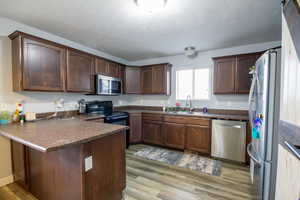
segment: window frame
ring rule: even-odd
[[[192,85],[192,93],[191,100],[194,101],[207,101],[211,100],[212,82],[211,84],[212,71],[211,67],[190,67],[184,66],[186,67],[179,67],[175,69],[175,100],[178,101],[185,101],[186,99],[187,98],[183,99],[178,98],[178,92],[179,94],[178,88],[179,90],[178,83],[178,71],[188,70],[192,70],[192,78],[193,76]],[[198,69],[207,69],[208,71],[208,97],[204,99],[205,98],[200,99],[196,99],[195,96],[195,88],[196,72],[194,72]]]

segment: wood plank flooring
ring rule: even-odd
[[[125,200],[254,200],[253,190],[251,187],[249,173],[249,168],[241,166],[225,163],[223,161],[223,164],[221,176],[217,177],[178,167],[172,166],[155,161],[146,160],[142,158],[132,155],[138,150],[145,147],[145,145],[133,145],[127,152],[127,187],[125,195]],[[16,184],[10,184],[10,185],[0,188],[0,200],[38,200]]]

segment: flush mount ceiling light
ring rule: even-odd
[[[196,48],[192,46],[190,47],[186,47],[185,50],[184,48],[185,54],[187,57],[191,57],[191,58],[196,56],[197,55]]]
[[[140,8],[143,10],[148,12],[151,13],[158,11],[164,8],[167,2],[167,0],[134,0],[135,4]]]

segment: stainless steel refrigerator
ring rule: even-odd
[[[252,83],[249,98],[249,114],[252,130],[254,127],[254,138],[252,138],[252,142],[246,147],[251,160],[250,168],[252,181],[257,195],[257,199],[262,200],[274,200],[275,196],[277,165],[278,135],[277,131],[280,109],[280,96],[281,54],[280,48],[276,49],[271,49],[267,51],[260,57],[256,63],[255,68],[252,72]]]

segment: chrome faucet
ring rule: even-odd
[[[189,112],[192,112],[192,108],[193,110],[192,106],[192,102],[191,95],[188,95],[186,99],[186,107],[189,107]]]

